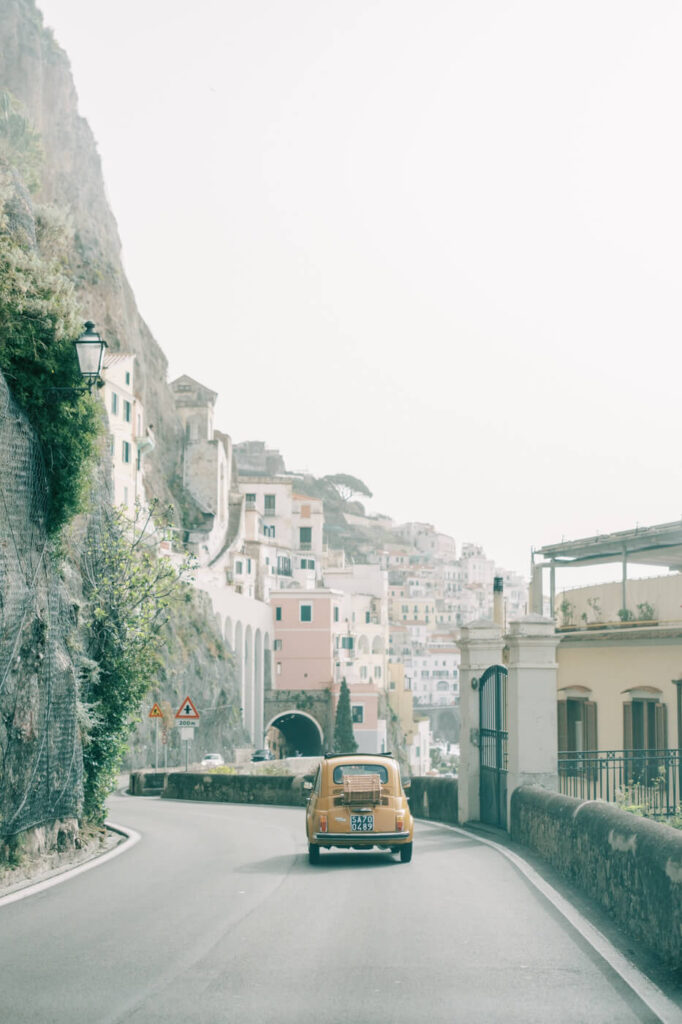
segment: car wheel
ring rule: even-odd
[[[411,841],[410,843],[400,846],[400,857],[401,863],[408,863],[412,860],[413,844]]]
[[[318,864],[320,857],[320,847],[316,845],[309,844],[308,849],[308,858],[310,864]]]

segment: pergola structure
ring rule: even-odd
[[[679,521],[606,534],[548,545],[532,551],[531,607],[533,612],[543,615],[543,569],[550,568],[550,606],[553,614],[556,593],[555,574],[556,568],[591,566],[610,563],[620,563],[622,567],[622,608],[627,607],[627,564],[638,564],[666,568],[672,571],[682,571],[682,520]]]

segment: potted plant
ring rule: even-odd
[[[603,625],[601,605],[599,597],[587,598],[587,603],[591,610],[593,618],[591,622],[587,624],[589,628],[595,628]]]
[[[638,610],[637,620],[640,622],[652,623],[656,621],[656,612],[654,607],[647,601],[637,604],[637,612]]]
[[[574,629],[575,627],[573,620],[576,606],[565,597],[560,604],[561,624],[560,628],[564,630],[569,629]]]

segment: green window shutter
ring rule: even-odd
[[[583,713],[585,745],[585,749],[589,751],[598,751],[597,713],[597,706],[596,702],[590,701],[585,701],[583,707]]]
[[[667,749],[667,705],[662,703],[655,704],[655,718],[656,748],[659,750]]]
[[[632,709],[632,702],[625,702],[623,705],[623,745],[625,750],[633,750],[633,732]]]
[[[566,752],[568,748],[568,725],[567,704],[566,700],[557,701],[558,742],[558,752]]]

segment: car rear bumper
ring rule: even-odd
[[[384,844],[389,845],[395,842],[403,842],[411,837],[409,830],[399,832],[334,832],[314,833],[313,840],[323,845],[351,845],[356,846],[362,844],[371,845]]]

